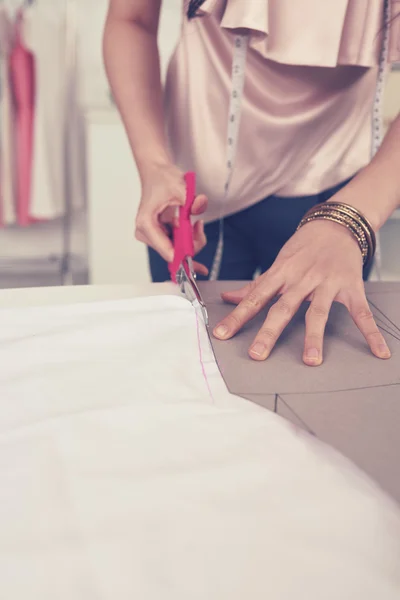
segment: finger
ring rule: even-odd
[[[149,218],[145,217],[140,217],[142,218],[136,222],[136,239],[148,245],[158,252],[167,262],[171,262],[173,260],[174,252],[173,244],[164,228],[158,221],[154,222]]]
[[[197,221],[193,228],[193,232],[194,250],[196,254],[202,250],[207,244],[207,240],[204,229],[204,221]]]
[[[173,238],[173,228],[171,225],[161,223],[163,224],[160,224],[162,230],[168,238],[172,240]]]
[[[253,285],[251,290],[238,305],[213,331],[216,338],[224,340],[229,339],[235,335],[240,329],[263,309],[266,305],[276,294],[280,286],[275,282],[272,283],[268,280],[264,280],[262,283]]]
[[[182,205],[181,197],[172,197],[168,202],[168,206],[162,209],[159,215],[160,222],[173,224],[175,227],[179,225],[178,210],[180,205]],[[199,215],[203,213],[207,209],[208,203],[208,198],[204,195],[200,195],[196,197],[192,206],[191,215]]]
[[[221,294],[222,299],[227,303],[237,305],[255,288],[257,284],[256,281],[252,281],[241,288],[237,290],[225,292]]]
[[[208,200],[206,196],[204,195],[198,195],[195,199],[193,204],[192,207],[191,214],[194,215],[199,215],[205,212],[207,208],[208,204]]]
[[[195,261],[193,263],[193,267],[196,273],[203,276],[207,277],[209,273],[209,272],[208,268],[204,265]]]
[[[178,222],[178,209],[176,205],[171,205],[167,207],[161,212],[160,211],[158,218],[161,223],[168,224],[175,226]]]
[[[303,362],[310,366],[319,366],[323,361],[323,341],[326,325],[331,307],[336,294],[332,291],[317,288],[314,294],[309,308],[306,314],[306,329],[303,356]]]
[[[391,353],[382,334],[379,329],[375,321],[366,298],[364,290],[360,290],[351,295],[347,307],[355,323],[366,340],[373,354],[377,357],[383,359],[387,359],[391,357]]]
[[[299,308],[303,298],[298,292],[295,294],[286,293],[270,308],[266,319],[249,350],[249,354],[252,359],[260,361],[267,359],[284,329],[289,323]]]

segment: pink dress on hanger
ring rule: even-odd
[[[35,69],[34,56],[25,46],[21,38],[22,13],[18,13],[15,28],[15,44],[10,57],[10,70],[16,108],[16,151],[17,173],[17,221],[20,226],[28,226],[32,221],[29,215],[31,191],[32,156],[35,94]]]

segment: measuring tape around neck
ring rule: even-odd
[[[384,135],[383,126],[383,105],[385,84],[389,61],[388,62],[389,50],[389,33],[391,21],[391,9],[390,0],[384,0],[383,30],[381,50],[380,54],[376,87],[372,115],[372,129],[371,158],[373,158],[379,149]],[[379,232],[376,232],[376,250],[374,263],[377,279],[381,281],[382,273],[382,265],[381,242]]]
[[[219,232],[219,238],[209,279],[213,281],[218,279],[222,261],[224,246],[224,221],[222,215],[222,209],[227,200],[233,173],[239,136],[240,122],[244,88],[246,64],[249,36],[245,34],[235,36],[232,69],[232,80],[227,133],[226,156],[226,177],[223,196],[220,207]],[[377,81],[372,114],[372,134],[371,155],[372,159],[380,147],[383,137],[383,102],[385,81],[388,63],[389,45],[389,34],[391,15],[390,0],[384,0],[383,33],[378,69]],[[376,236],[375,268],[378,279],[381,280],[381,269],[382,263],[379,231]]]
[[[232,81],[227,132],[226,155],[226,177],[223,196],[220,208],[220,214],[224,205],[227,201],[234,168],[234,164],[236,156],[239,134],[241,111],[244,87],[246,63],[248,46],[248,35],[236,35],[234,41],[234,47],[232,67]],[[219,221],[219,237],[216,251],[209,279],[213,281],[218,279],[222,261],[224,242],[224,232],[223,228],[224,222],[221,214]]]

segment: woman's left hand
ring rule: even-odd
[[[249,356],[255,360],[266,360],[270,354],[283,330],[289,323],[304,300],[311,300],[306,316],[306,327],[303,360],[309,366],[319,366],[323,360],[323,340],[326,323],[333,301],[340,302],[346,306],[355,323],[365,338],[373,354],[378,358],[385,359],[390,358],[390,351],[376,324],[366,298],[362,274],[362,257],[357,243],[347,229],[333,222],[319,220],[309,223],[296,232],[283,248],[271,268],[257,279],[238,291],[223,294],[224,301],[238,305],[214,330],[215,337],[222,340],[230,339],[270,301],[279,295],[278,301],[270,308],[267,317],[249,350]]]

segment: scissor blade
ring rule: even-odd
[[[206,327],[209,322],[208,317],[208,313],[195,279],[195,275],[190,263],[192,261],[185,261],[181,266],[178,275],[178,282],[180,285],[182,292],[193,305],[200,308]]]

